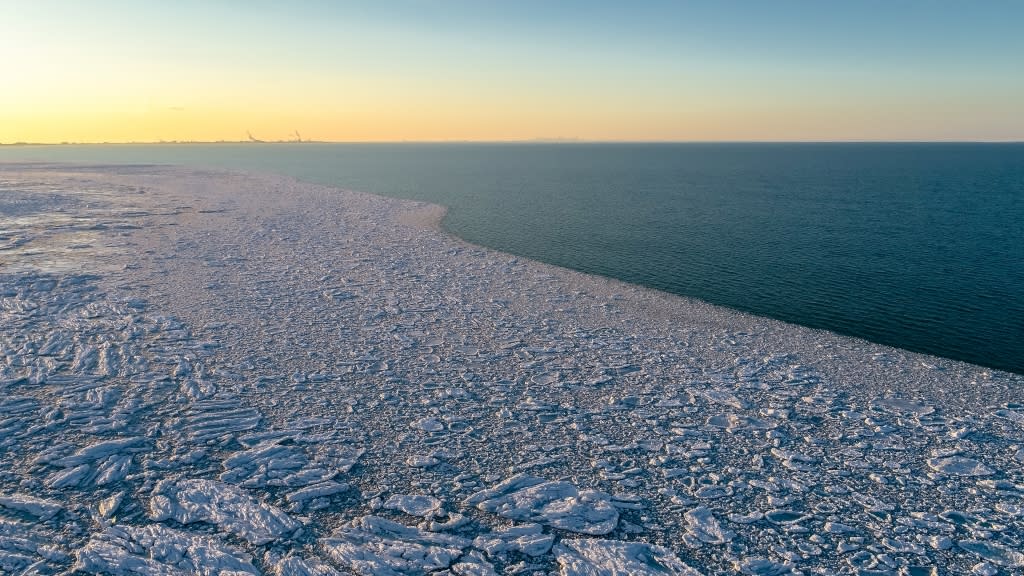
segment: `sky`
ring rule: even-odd
[[[303,138],[330,141],[406,141],[574,139],[628,141],[1024,140],[1024,2],[984,0],[730,1],[380,0],[374,1],[150,0],[0,0],[0,142],[224,140]]]

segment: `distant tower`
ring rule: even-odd
[[[302,143],[302,139],[300,134],[296,129],[294,132],[296,140],[294,141]]]

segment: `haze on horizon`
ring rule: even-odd
[[[341,141],[582,139],[587,140],[770,140],[1024,140],[1023,3],[986,0],[975,2],[922,1],[837,3],[796,0],[773,2],[578,1],[394,0],[377,2],[153,1],[0,0],[0,53],[4,54],[0,110],[0,142],[243,140],[248,132],[264,140],[291,139],[296,129],[307,139]]]

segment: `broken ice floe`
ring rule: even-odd
[[[280,560],[274,565],[271,573],[275,576],[342,576],[342,573],[326,563],[317,559],[304,558],[296,555],[291,555]]]
[[[412,427],[430,433],[445,431],[445,424],[436,418],[431,418],[427,417],[416,421],[411,424]]]
[[[559,573],[563,576],[655,576],[659,575],[700,576],[700,573],[683,562],[671,551],[663,547],[649,544],[596,539],[564,539],[555,547],[554,553],[561,569]]]
[[[45,453],[35,460],[64,468],[50,474],[46,480],[47,485],[56,489],[91,484],[102,486],[122,481],[129,473],[133,464],[133,453],[145,452],[145,439],[137,437],[132,437],[101,441],[81,449],[68,456],[57,458],[48,458]]]
[[[225,531],[245,539],[254,544],[264,544],[292,534],[302,526],[278,508],[257,500],[239,488],[224,483],[208,480],[194,479],[178,481],[162,481],[155,489],[150,501],[150,518],[155,521],[171,519],[184,524],[203,522],[214,524]]]
[[[23,494],[14,494],[9,496],[0,496],[0,507],[13,511],[21,512],[43,520],[47,520],[55,516],[63,510],[64,506],[58,502],[51,500]]]
[[[301,512],[308,508],[325,508],[328,504],[327,499],[332,496],[346,492],[350,489],[349,484],[330,481],[327,481],[310,485],[290,493],[286,496],[286,500],[291,504],[291,510],[295,512]]]
[[[608,494],[593,490],[580,491],[572,484],[562,481],[550,482],[538,477],[521,474],[508,479],[492,488],[478,492],[466,499],[466,504],[513,520],[537,522],[568,531],[594,535],[604,535],[615,529],[619,515]]]
[[[911,401],[904,399],[889,397],[876,400],[872,404],[872,406],[884,411],[905,415],[916,416],[925,416],[935,412],[934,407],[930,405]]]
[[[686,512],[685,517],[689,527],[683,539],[692,545],[698,546],[702,543],[715,544],[723,544],[729,542],[735,537],[735,533],[722,527],[709,508],[703,507],[697,507]]]
[[[238,433],[256,428],[263,417],[256,409],[244,406],[234,397],[227,396],[222,398],[213,398],[195,402],[189,407],[183,416],[170,424],[169,428],[177,434],[181,434],[186,441],[193,444],[201,444],[216,440],[228,440]]]
[[[294,445],[283,445],[275,441],[268,441],[243,451],[234,453],[223,461],[224,472],[219,476],[222,481],[250,488],[256,488],[268,486],[298,486],[330,480],[334,474],[320,468],[304,469],[311,463],[302,448]]]
[[[1024,552],[1019,551],[997,543],[977,540],[962,540],[957,543],[959,547],[980,557],[1001,566],[1015,568],[1019,568],[1024,567]]]
[[[505,530],[492,532],[479,536],[474,540],[473,545],[482,550],[492,557],[512,552],[516,552],[531,556],[542,556],[551,550],[555,537],[551,534],[545,534],[541,525],[535,523],[510,527]]]
[[[425,573],[447,568],[469,547],[470,541],[460,537],[429,532],[374,516],[364,516],[337,530],[330,536],[321,540],[321,546],[329,557],[339,565],[356,573],[368,575],[385,574]]]
[[[961,456],[950,456],[948,457],[942,457],[932,458],[928,460],[928,464],[933,470],[947,474],[957,476],[982,476],[994,474],[992,470],[976,460]]]
[[[215,537],[195,534],[173,529],[160,525],[141,526],[114,526],[95,536],[81,549],[76,552],[76,562],[74,570],[92,574],[127,575],[137,574],[159,576],[183,576],[187,574],[210,576],[225,574],[244,575],[256,575],[260,574],[247,554]]]
[[[752,576],[781,576],[793,574],[794,569],[794,565],[779,562],[775,562],[764,558],[751,558],[735,562],[735,566],[741,574]]]
[[[426,518],[430,518],[440,513],[442,504],[440,500],[431,496],[425,495],[408,495],[396,494],[391,496],[383,504],[383,508],[390,510],[396,510],[412,516],[416,516]]]
[[[864,573],[1012,573],[1021,569],[1024,420],[1020,377],[953,363],[934,371],[908,353],[750,317],[457,244],[439,232],[413,230],[392,222],[404,203],[302,185],[272,177],[198,175],[155,167],[95,170],[74,184],[34,171],[52,199],[37,205],[55,227],[26,229],[0,208],[0,543],[0,573],[84,573],[252,573],[332,576],[351,572],[489,574],[679,571],[673,557],[707,574]],[[63,200],[81,196],[87,179],[135,178],[132,171],[158,171],[170,186],[142,195],[135,186],[99,194],[108,206],[144,198],[136,216],[90,210],[87,218],[108,223],[71,242],[60,272],[31,251],[82,215]],[[102,267],[88,245],[106,247],[117,268]],[[0,204],[13,197],[1,171]],[[74,258],[94,275],[69,272]],[[363,517],[370,509],[402,523]]]

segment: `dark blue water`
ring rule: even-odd
[[[444,226],[469,241],[555,264],[617,278],[804,325],[828,329],[895,346],[1024,373],[1024,144],[331,144],[267,145],[72,146],[0,149],[0,160],[28,159],[97,162],[155,162],[265,170],[381,194],[432,201],[450,207]]]

